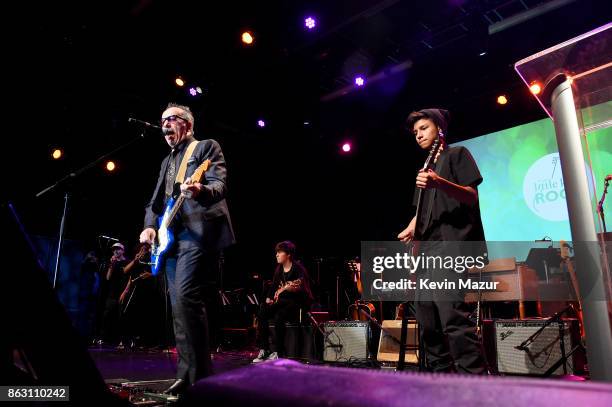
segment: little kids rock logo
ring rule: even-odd
[[[551,153],[541,158],[531,165],[524,179],[523,188],[523,194],[527,205],[533,213],[542,218],[551,221],[563,221],[568,219],[568,216],[565,192],[558,153]]]

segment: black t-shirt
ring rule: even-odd
[[[275,293],[280,287],[288,282],[293,281],[298,279],[302,279],[302,286],[300,290],[296,291],[291,291],[285,290],[280,294],[279,298],[291,299],[297,301],[306,301],[308,298],[307,290],[308,278],[306,271],[302,266],[294,262],[291,268],[287,273],[280,264],[275,271],[272,284],[268,293],[268,298],[273,299]]]
[[[121,260],[116,262],[113,266],[113,270],[110,278],[107,282],[108,286],[108,299],[118,300],[126,285],[128,281],[129,277],[124,273],[124,269],[128,262],[127,260]],[[103,277],[106,278],[106,273]],[[106,271],[108,272],[108,268]]]
[[[427,241],[484,241],[485,237],[478,202],[474,205],[469,205],[462,203],[439,190],[433,188],[423,190],[421,223],[417,226],[422,235],[420,240]],[[465,186],[477,187],[483,180],[475,161],[467,148],[460,146],[445,149],[440,155],[435,166],[434,171],[440,176],[454,183]],[[412,205],[416,206],[420,189],[416,188]]]

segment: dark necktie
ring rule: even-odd
[[[166,175],[166,189],[165,187],[166,196],[172,196],[174,188],[176,173],[176,154],[173,149],[170,155],[168,167]]]

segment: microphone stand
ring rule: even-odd
[[[34,197],[38,198],[66,184],[75,179],[110,156],[124,149],[145,137],[146,130],[143,130],[139,136],[123,144],[111,151],[103,155],[75,171],[69,173],[51,185],[37,193]],[[64,239],[65,225],[67,217],[69,199],[70,195],[66,187],[64,199],[64,205],[58,236],[58,244],[55,263],[53,282],[53,289],[56,289],[57,280],[62,249]]]
[[[543,373],[543,377],[547,377],[553,374],[560,365],[563,365],[564,374],[567,375],[567,359],[578,349],[582,347],[581,343],[577,345],[566,355],[565,348],[564,322],[561,319],[561,315],[567,312],[571,309],[574,310],[574,306],[570,304],[565,308],[555,313],[555,314],[545,321],[541,328],[540,328],[519,345],[514,348],[528,352],[529,345],[542,333],[545,328],[555,322],[559,325],[559,342],[561,353],[561,358],[552,365],[547,371]]]
[[[602,194],[602,196],[597,206],[597,210],[600,215],[602,222],[603,229],[603,233],[607,232],[606,228],[604,212],[603,207],[604,202],[607,194],[607,190],[609,185],[610,180],[606,178],[605,181],[604,186],[604,190]]]

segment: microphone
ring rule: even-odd
[[[550,243],[550,246],[548,246],[549,249],[553,248],[553,243],[552,238],[548,237],[550,236],[545,236],[541,239],[537,239],[533,242],[540,243]]]
[[[161,129],[161,127],[159,126],[146,121],[141,120],[130,117],[128,118],[128,122],[131,122],[139,124],[143,126],[162,130]]]
[[[605,178],[605,181],[609,181],[612,180],[612,174],[608,174]]]
[[[119,239],[113,238],[114,237],[110,237],[103,235],[99,235],[99,237],[105,239],[119,242]]]

